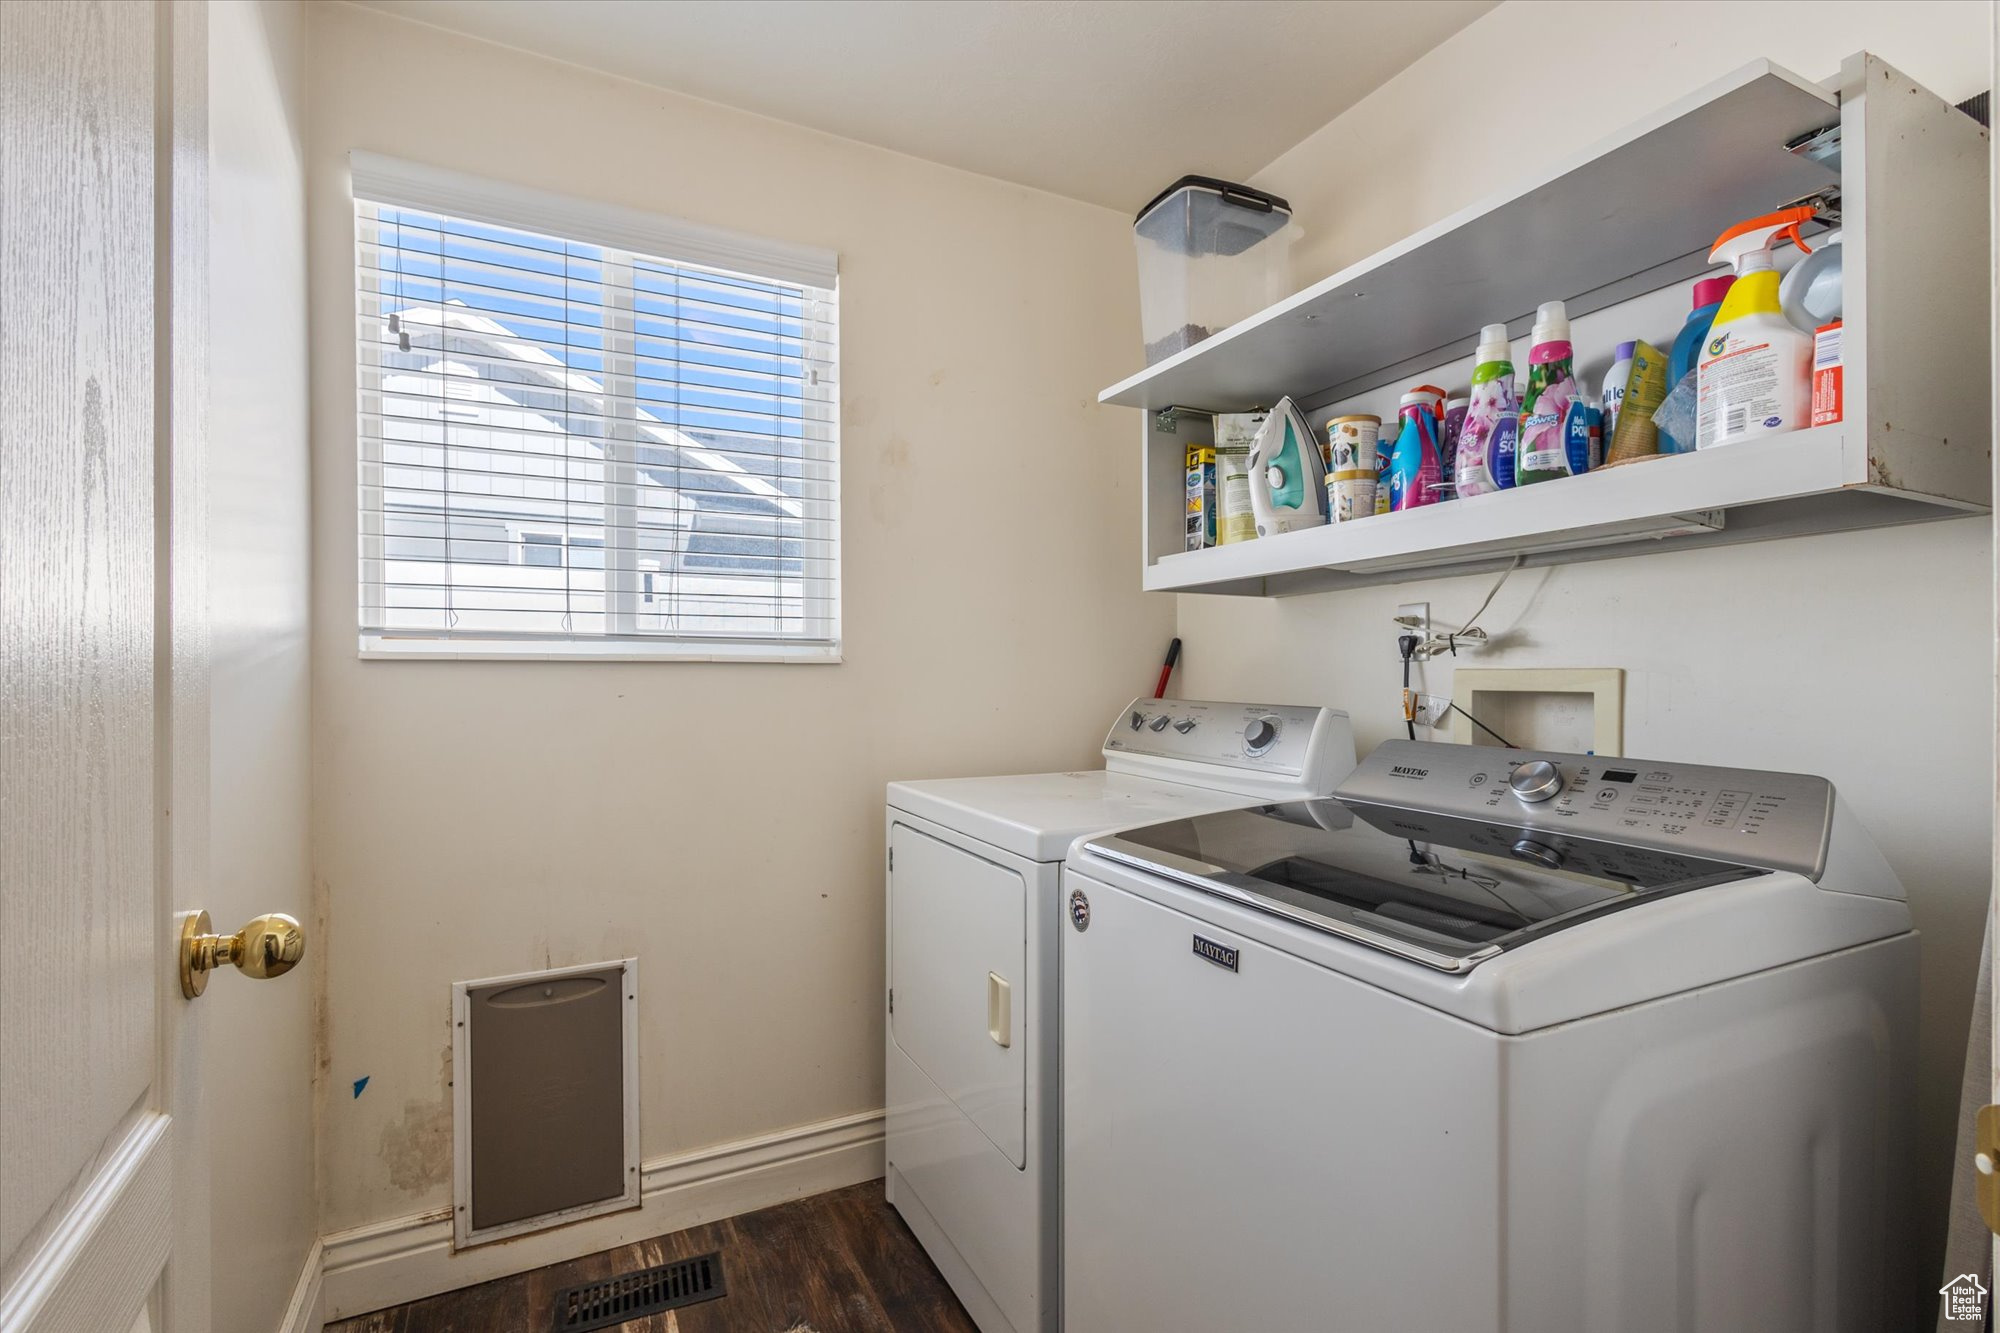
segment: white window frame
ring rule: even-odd
[[[454,638],[421,631],[360,630],[359,655],[363,660],[646,661],[838,663],[842,660],[840,611],[842,596],[837,487],[839,467],[838,324],[824,373],[814,366],[805,387],[806,402],[824,405],[826,428],[816,431],[808,414],[800,461],[805,478],[825,484],[807,488],[801,507],[806,532],[832,531],[825,597],[806,597],[806,632],[799,640],[638,637],[635,630],[645,585],[637,550],[606,541],[604,579],[605,614],[615,637]],[[659,259],[837,292],[838,260],[831,251],[736,233],[627,208],[588,202],[355,150],[349,154],[353,198],[377,205],[436,213],[497,227],[528,231]],[[358,519],[360,624],[381,624],[381,607],[366,602],[383,587],[385,540],[380,514],[363,505]],[[619,528],[613,513],[635,514],[636,458],[606,449],[606,533]],[[379,416],[382,398],[380,353],[364,341],[357,354],[357,403]],[[357,495],[381,488],[383,463],[379,446],[357,421]],[[360,271],[356,244],[358,317],[379,321],[385,316],[377,290]],[[613,396],[617,377],[634,374],[633,357],[605,350],[604,388]],[[631,427],[613,431],[606,444],[636,446],[636,432]],[[607,283],[606,331],[617,314]]]

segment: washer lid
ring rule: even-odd
[[[1490,957],[1583,921],[1686,890],[1771,874],[1762,868],[1574,837],[1546,829],[1333,800],[1266,805],[1197,815],[1089,840],[1089,850],[1313,928],[1346,937],[1443,971],[1462,972]]]

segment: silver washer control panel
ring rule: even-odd
[[[1103,747],[1107,754],[1129,754],[1257,769],[1296,777],[1303,773],[1314,722],[1320,710],[1314,707],[1173,700],[1136,699],[1112,727]]]
[[[1815,879],[1823,872],[1835,794],[1826,779],[1808,775],[1634,759],[1391,740],[1363,759],[1336,793],[1341,799],[1515,826],[1532,842],[1537,832],[1629,845],[1756,867],[1794,871]]]

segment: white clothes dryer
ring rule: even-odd
[[[887,812],[886,1191],[983,1333],[1050,1333],[1059,1328],[1059,925],[1068,911],[1060,862],[1078,835],[1284,800],[1325,797],[1354,766],[1354,747],[1347,715],[1325,708],[1138,699],[1121,711],[1102,747],[1105,767],[1093,771],[891,783]]]

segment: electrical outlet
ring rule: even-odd
[[[1419,693],[1416,697],[1414,722],[1418,725],[1436,729],[1444,726],[1450,709],[1450,698]]]
[[[1428,602],[1400,604],[1395,619],[1398,626],[1398,635],[1405,633],[1415,633],[1420,640],[1429,638],[1430,632],[1430,614]]]

